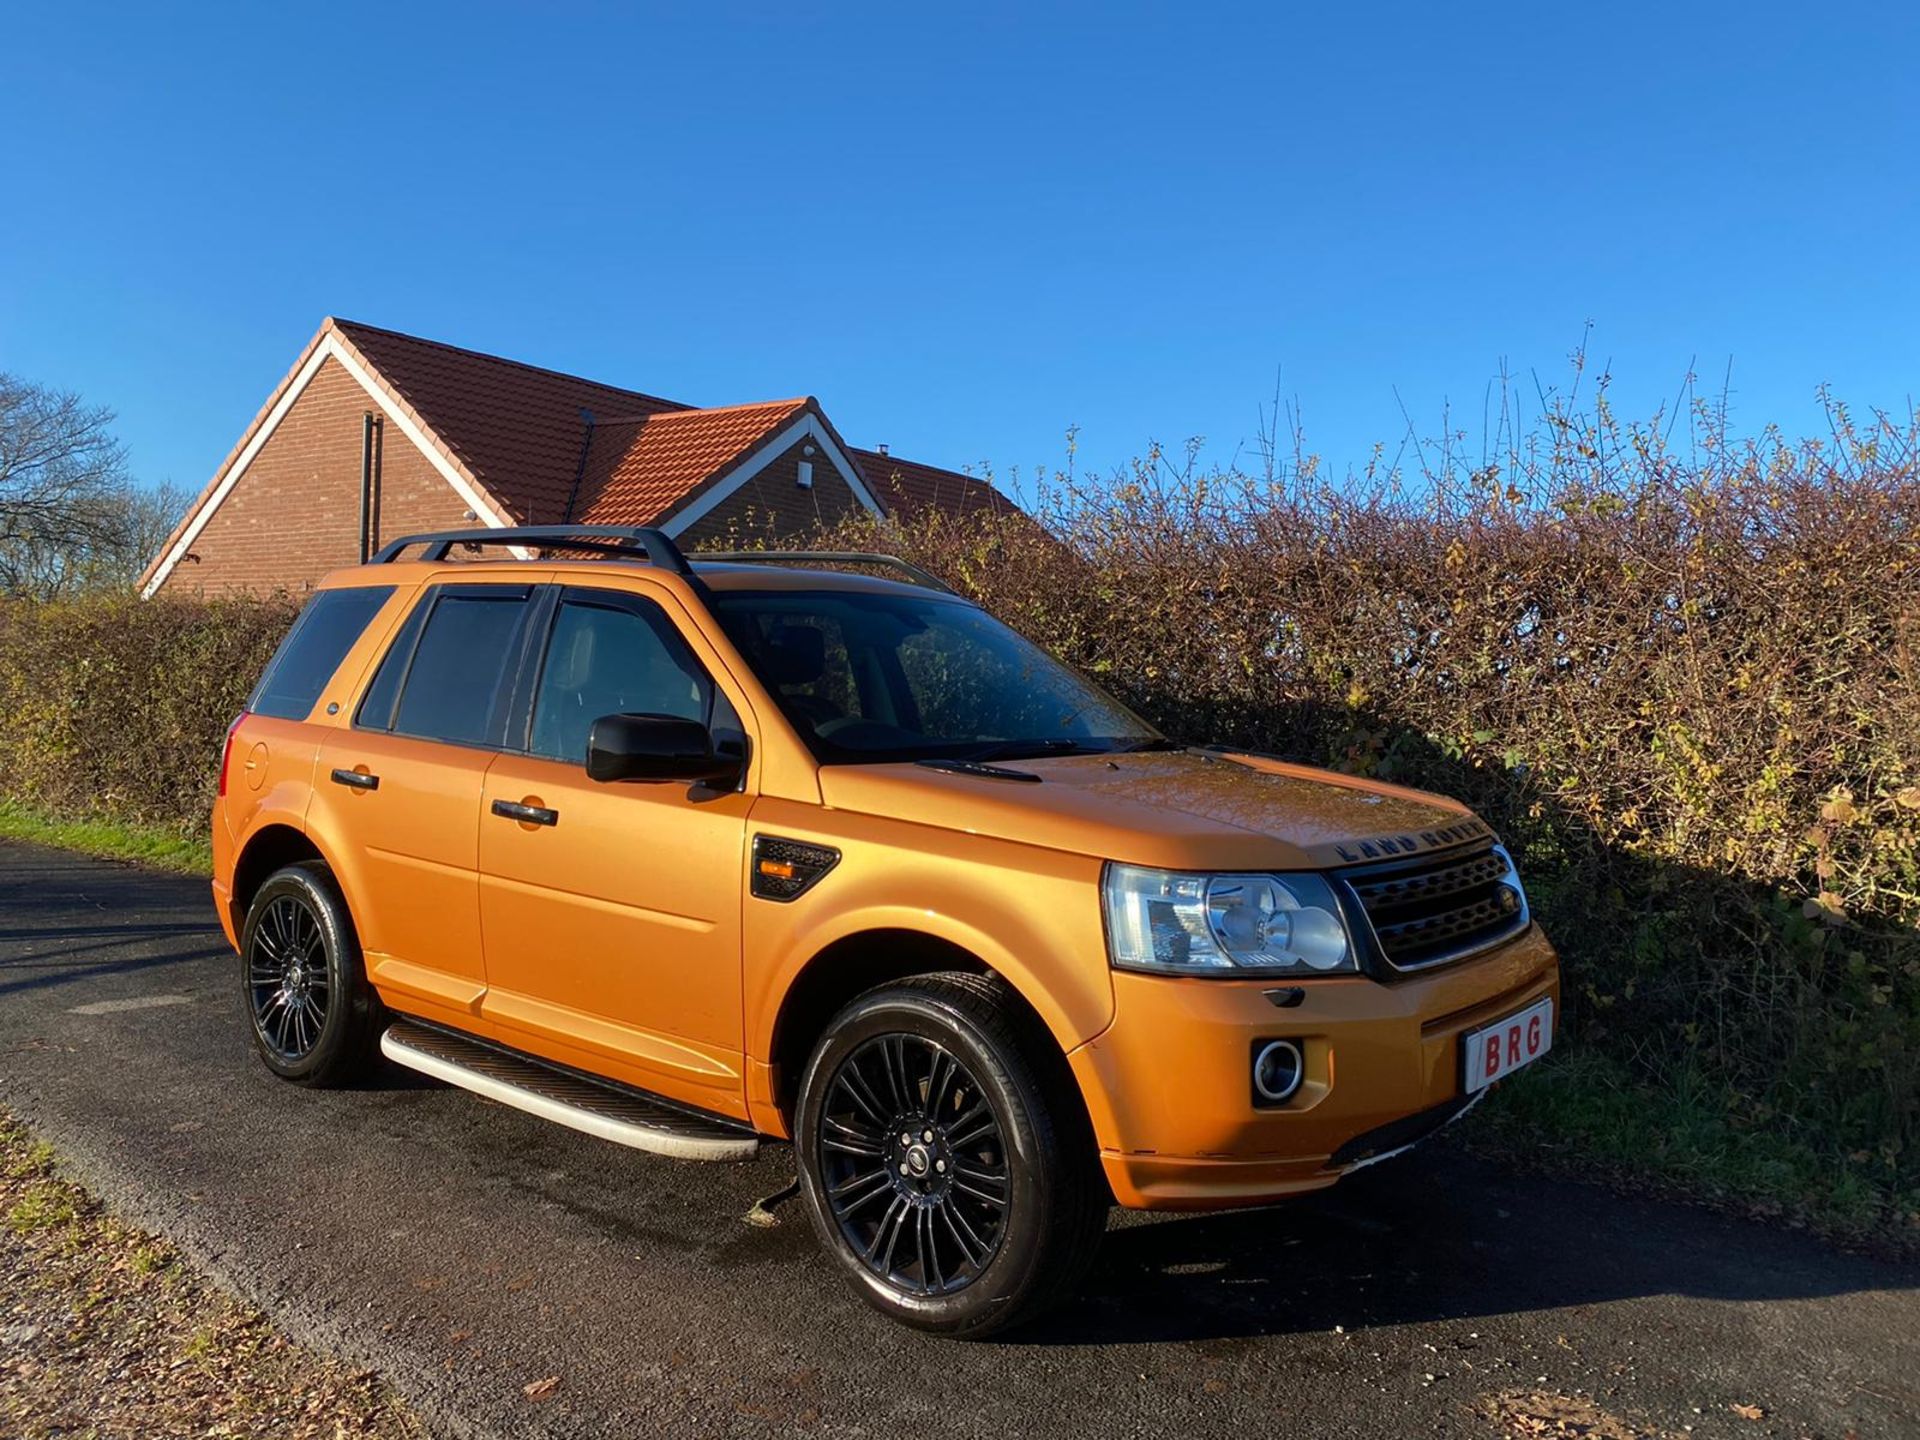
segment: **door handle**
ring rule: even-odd
[[[331,777],[334,782],[350,788],[366,791],[378,790],[379,777],[373,774],[346,768],[334,768],[331,773]]]
[[[549,826],[557,825],[558,810],[517,802],[497,799],[492,802],[491,809],[494,815],[524,823]]]

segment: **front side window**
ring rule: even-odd
[[[557,609],[533,702],[529,747],[533,754],[584,764],[589,733],[596,718],[617,714],[655,714],[710,723],[713,688],[697,661],[665,617],[650,605],[568,598]]]
[[[712,606],[729,636],[817,756],[826,762],[849,763],[919,759],[994,759],[1135,749],[1165,744],[1151,728],[1111,697],[972,604],[937,596],[819,591],[782,593],[740,591],[715,595]]]
[[[306,719],[329,679],[370,622],[394,592],[392,585],[322,591],[310,600],[269,663],[246,707],[251,714],[296,720]]]
[[[532,590],[514,586],[451,586],[429,599],[423,627],[410,623],[392,646],[362,705],[359,723],[418,738],[476,745],[500,744],[504,725],[504,680],[518,653]],[[389,713],[387,697],[397,692]]]

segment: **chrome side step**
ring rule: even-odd
[[[747,1159],[756,1153],[759,1141],[753,1132],[719,1117],[708,1117],[635,1092],[608,1087],[447,1032],[402,1020],[389,1027],[380,1038],[381,1053],[397,1064],[534,1115],[630,1147],[679,1159],[718,1161]]]

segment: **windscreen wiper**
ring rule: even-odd
[[[966,759],[942,758],[924,758],[912,762],[922,767],[983,778],[1031,783],[1041,783],[1041,776],[1032,773]]]
[[[1046,739],[1037,738],[996,742],[960,757],[970,763],[981,763],[1004,759],[1035,758],[1081,754],[1107,754],[1105,747],[1078,740],[1060,738]]]

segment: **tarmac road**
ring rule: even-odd
[[[382,1371],[435,1429],[454,1436],[761,1435],[1499,1435],[1489,1412],[1620,1428],[1590,1434],[1920,1436],[1920,1272],[1837,1254],[1804,1236],[1489,1167],[1440,1144],[1361,1174],[1327,1195],[1276,1209],[1207,1218],[1117,1216],[1082,1300],[1005,1343],[955,1344],[896,1329],[860,1304],[820,1255],[804,1216],[789,1203],[772,1229],[745,1224],[748,1209],[791,1179],[791,1153],[773,1145],[745,1165],[700,1165],[632,1153],[395,1070],[356,1090],[310,1093],[274,1081],[248,1052],[233,960],[214,923],[204,883],[0,842],[0,1100],[48,1138],[105,1199],[174,1243],[297,1336]],[[556,1375],[546,1399],[528,1400],[522,1387]]]

